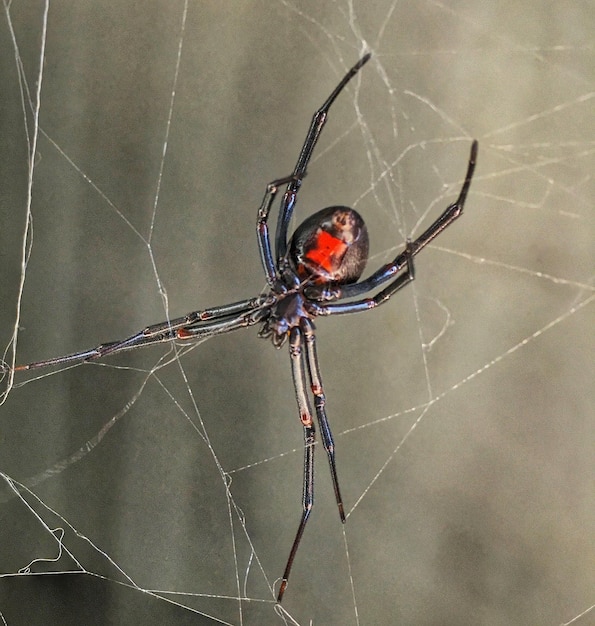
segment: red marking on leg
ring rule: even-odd
[[[302,422],[304,426],[308,427],[312,425],[312,419],[310,415],[306,413],[301,413],[300,416],[301,422]]]

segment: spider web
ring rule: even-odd
[[[264,285],[253,227],[266,182],[291,172],[312,113],[364,49],[375,56],[336,102],[299,197],[297,220],[328,204],[351,204],[366,217],[371,241],[370,271],[394,256],[406,239],[420,233],[459,192],[472,136],[480,141],[479,163],[463,217],[417,258],[415,283],[373,313],[322,320],[317,324],[320,360],[349,520],[340,525],[324,457],[318,451],[316,503],[280,610],[273,600],[299,518],[302,452],[288,359],[248,330],[188,348],[154,347],[96,363],[4,378],[0,423],[1,478],[0,613],[2,623],[353,624],[592,624],[594,607],[593,402],[593,13],[586,3],[522,4],[347,2],[202,3],[166,2],[21,3],[4,0],[1,24],[2,124],[1,212],[2,298],[0,331],[5,361],[22,363],[96,346],[173,315],[258,294]]]

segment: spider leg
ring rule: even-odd
[[[277,263],[280,264],[287,254],[287,233],[297,193],[301,184],[301,179],[304,177],[315,146],[321,134],[328,117],[328,111],[340,93],[361,68],[371,58],[371,53],[367,53],[348,71],[324,103],[314,114],[305,140],[301,150],[293,173],[295,180],[289,182],[280,210],[276,233]]]
[[[312,314],[318,315],[346,314],[364,311],[375,308],[389,300],[391,296],[411,282],[415,279],[415,274],[413,262],[413,256],[415,252],[414,244],[409,239],[405,250],[400,256],[404,259],[399,269],[406,265],[407,273],[400,274],[385,288],[373,296],[352,302],[323,305],[319,305],[315,303],[308,303],[308,309]]]
[[[268,314],[269,308],[258,309],[260,310],[246,312],[240,316],[197,326],[184,327],[179,329],[176,334],[176,338],[181,340],[190,339],[195,339],[223,334],[238,329],[252,326],[263,321]]]
[[[161,343],[178,339],[195,338],[229,332],[238,328],[256,323],[263,317],[255,314],[260,311],[266,312],[272,303],[270,296],[260,296],[223,306],[210,308],[200,311],[194,311],[182,317],[152,325],[125,339],[101,344],[94,348],[63,356],[16,366],[13,371],[20,371],[41,368],[56,365],[63,365],[79,361],[91,361],[106,356],[144,346]],[[246,322],[245,318],[255,317],[253,322]],[[237,322],[242,319],[242,323]]]
[[[268,284],[273,287],[277,281],[277,271],[271,246],[268,225],[268,219],[271,207],[280,186],[288,184],[282,200],[277,224],[275,237],[277,268],[281,266],[287,252],[287,232],[298,192],[304,177],[315,146],[327,120],[329,109],[337,97],[351,79],[369,59],[371,55],[368,53],[361,58],[346,74],[321,107],[315,112],[292,175],[273,181],[268,185],[262,202],[258,212],[257,223],[257,236],[262,264]]]
[[[270,287],[274,287],[278,280],[278,273],[273,259],[273,255],[271,247],[268,223],[268,218],[271,207],[281,186],[295,180],[294,174],[286,177],[273,181],[268,184],[260,207],[257,216],[257,237],[262,265],[265,273],[266,280]],[[287,197],[284,197],[284,203]]]
[[[326,401],[317,356],[315,330],[314,325],[308,318],[301,318],[301,326],[305,340],[305,344],[308,369],[312,392],[314,396],[316,412],[324,448],[327,454],[335,495],[341,521],[345,522],[344,508],[337,475],[336,466],[334,441],[325,409],[325,403]]]
[[[465,202],[472,179],[477,159],[478,143],[475,139],[471,147],[467,171],[461,191],[456,201],[448,207],[428,229],[390,263],[382,267],[365,280],[353,284],[340,286],[336,291],[338,299],[360,296],[392,278],[410,263],[411,258],[417,254],[462,214]],[[340,313],[346,313],[356,311],[366,310],[365,302],[370,300],[361,300],[359,308],[349,310],[343,309],[338,305],[336,310],[329,306],[331,312]],[[389,296],[397,290],[388,288]]]
[[[303,335],[299,327],[292,327],[290,331],[289,344],[293,380],[300,417],[303,425],[304,445],[304,461],[302,507],[302,514],[298,528],[286,565],[277,598],[278,603],[282,601],[295,556],[305,529],[314,501],[314,459],[315,429],[312,418],[312,413],[306,389],[306,382],[303,350],[302,352]]]

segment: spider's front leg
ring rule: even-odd
[[[302,509],[302,517],[288,559],[278,595],[278,602],[282,600],[293,563],[296,554],[314,503],[314,452],[316,432],[313,422],[311,407],[307,391],[306,372],[307,368],[310,387],[315,399],[316,414],[320,429],[324,448],[327,453],[335,495],[341,521],[345,523],[345,514],[336,471],[334,443],[325,409],[325,397],[320,374],[315,344],[314,324],[306,317],[300,319],[299,325],[291,328],[289,334],[289,346],[293,380],[300,417],[304,431],[304,463]]]
[[[326,400],[320,373],[316,348],[316,341],[314,324],[308,318],[302,318],[300,324],[305,338],[306,356],[309,376],[311,383],[311,389],[314,396],[318,423],[320,428],[323,445],[327,454],[335,496],[341,521],[345,522],[344,508],[336,469],[335,450],[334,442],[325,408]]]
[[[289,334],[289,347],[293,380],[300,417],[303,426],[304,442],[304,456],[302,514],[298,528],[286,565],[277,598],[278,602],[281,602],[287,585],[292,566],[314,502],[314,459],[315,429],[312,418],[312,413],[306,389],[306,379],[302,347],[303,343],[303,336],[299,327],[293,326]]]

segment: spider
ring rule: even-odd
[[[14,367],[14,371],[28,370],[78,361],[85,362],[139,347],[177,340],[197,340],[260,324],[259,337],[270,338],[277,349],[288,342],[294,388],[303,431],[304,449],[302,511],[297,531],[286,564],[277,597],[278,602],[282,601],[296,554],[313,506],[314,498],[314,459],[316,430],[313,418],[315,412],[329,466],[341,523],[346,519],[336,468],[335,447],[325,407],[326,401],[318,362],[314,321],[316,317],[367,311],[382,304],[414,279],[413,257],[461,215],[474,171],[478,148],[478,141],[473,141],[464,182],[458,198],[414,241],[408,240],[404,250],[392,261],[358,283],[367,261],[369,243],[366,225],[358,212],[345,206],[331,206],[314,213],[299,225],[288,242],[288,229],[299,192],[315,147],[327,120],[330,107],[347,84],[371,57],[367,53],[350,69],[314,115],[292,174],[269,183],[258,211],[256,226],[258,245],[268,291],[255,297],[217,307],[194,311],[182,317],[152,325],[125,339],[102,344],[89,350]],[[281,186],[286,186],[280,205],[274,241],[275,251],[271,247],[268,222],[270,210]],[[386,285],[374,295],[366,295],[382,285]],[[314,404],[314,413],[308,387]]]

